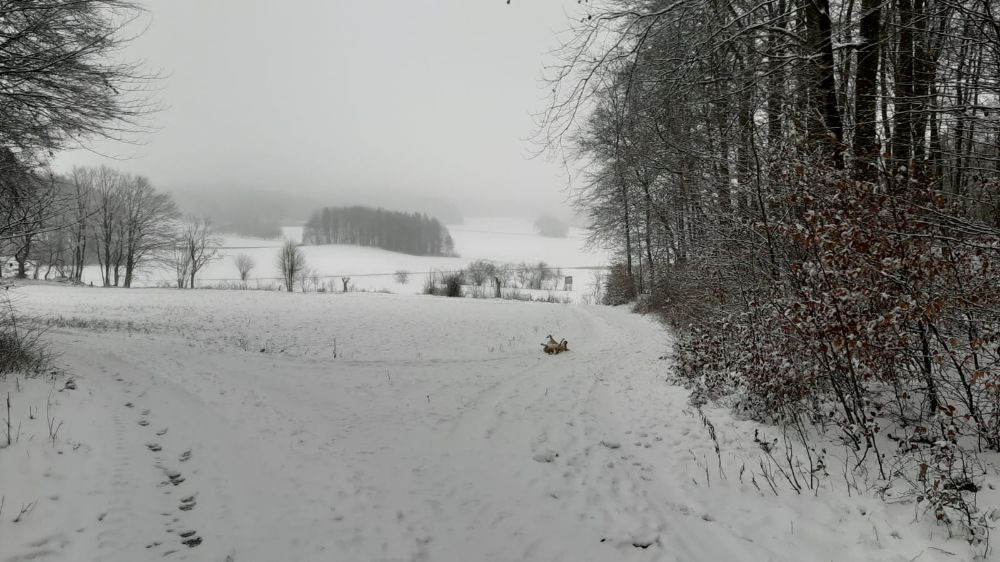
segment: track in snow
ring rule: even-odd
[[[60,288],[73,294],[52,296],[54,288],[28,290],[22,305],[41,315],[72,314],[80,327],[54,330],[50,336],[82,387],[67,433],[94,442],[86,454],[72,451],[88,501],[70,506],[84,531],[64,529],[66,545],[45,555],[56,559],[147,560],[516,560],[823,560],[840,551],[862,560],[870,545],[843,548],[845,537],[831,530],[840,512],[820,512],[814,519],[762,497],[750,503],[730,500],[747,489],[732,482],[705,482],[701,466],[711,446],[700,420],[686,406],[687,393],[666,383],[668,334],[650,321],[621,309],[414,297],[290,295],[200,292],[198,318],[172,312],[191,294],[178,291],[94,291]],[[144,319],[144,330],[86,330],[87,321],[111,316],[123,309]],[[39,533],[53,533],[40,522],[37,534],[27,527],[15,548],[0,535],[0,560],[22,560]],[[242,330],[253,342],[284,338],[292,352],[243,348],[225,331]],[[549,332],[569,339],[571,353],[543,356],[539,344]],[[351,341],[350,357],[334,359],[318,342]],[[117,308],[87,307],[90,294],[98,301],[113,293]],[[743,427],[730,419],[720,432],[736,435]],[[45,303],[76,302],[72,311]],[[446,319],[451,325],[421,322],[421,318]]]

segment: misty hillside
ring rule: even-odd
[[[379,206],[386,209],[403,212],[421,212],[437,218],[444,224],[462,224],[463,217],[456,207],[446,202],[429,200],[418,197],[387,198],[371,195],[360,197],[356,194],[339,197],[306,193],[287,192],[283,193],[271,190],[240,187],[207,189],[181,188],[170,191],[184,215],[209,216],[218,231],[248,236],[270,238],[279,235],[281,226],[303,225],[317,208],[321,208],[333,198],[363,204]]]

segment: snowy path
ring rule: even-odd
[[[921,550],[893,557],[856,530],[832,530],[851,507],[798,505],[795,497],[767,498],[731,480],[707,483],[699,461],[716,462],[701,420],[686,408],[686,392],[665,383],[667,335],[650,321],[618,309],[374,295],[339,297],[212,293],[216,304],[203,303],[204,336],[178,337],[192,320],[171,312],[170,299],[187,298],[179,291],[151,291],[149,330],[58,328],[50,336],[78,380],[79,391],[58,393],[59,414],[66,422],[58,458],[34,458],[32,469],[0,461],[0,487],[28,471],[48,471],[34,485],[59,499],[42,502],[24,523],[0,528],[0,562],[40,559],[81,560],[332,560],[357,561],[662,560],[666,561],[908,559]],[[327,337],[355,328],[350,357],[331,358],[316,343],[323,335],[309,330],[298,355],[219,344],[226,323],[254,327],[287,321],[310,322],[311,315],[329,318]],[[69,314],[53,289],[33,288],[21,306],[37,314]],[[539,352],[547,328],[570,341],[571,352],[552,357]],[[751,426],[728,418],[718,423],[723,443],[735,447]],[[233,313],[231,301],[283,298],[279,311],[262,306]],[[71,310],[78,323],[115,313],[109,304]],[[446,306],[453,326],[419,322]],[[119,301],[135,292],[90,291],[100,299],[111,292],[122,307],[144,306]],[[4,490],[10,505],[39,492]]]

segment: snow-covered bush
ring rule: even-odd
[[[728,240],[770,241],[756,251],[739,243],[707,248],[683,268],[674,268],[654,292],[654,301],[681,333],[676,356],[679,374],[696,390],[695,399],[723,399],[751,416],[781,423],[803,416],[820,426],[834,428],[841,439],[873,462],[879,479],[901,478],[911,483],[928,509],[942,522],[961,524],[970,538],[981,538],[983,520],[974,503],[980,473],[972,460],[981,449],[1000,450],[1000,240],[996,232],[964,217],[963,202],[914,181],[894,190],[852,178],[848,172],[794,162],[781,170],[774,191],[767,199],[768,221],[729,224]]]
[[[620,262],[612,265],[606,277],[602,303],[606,305],[618,305],[625,304],[632,301],[635,297],[634,284],[626,266]]]

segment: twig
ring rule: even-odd
[[[49,432],[49,437],[54,447],[58,431],[64,423],[61,420],[56,426],[54,416],[50,415],[49,411],[50,411],[52,392],[50,391],[47,402],[46,415]]]
[[[17,517],[11,521],[14,523],[19,523],[24,516],[28,515],[32,512],[34,508],[37,503],[37,499],[25,505],[23,504],[19,513]]]

